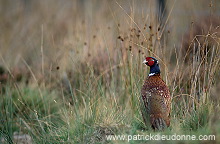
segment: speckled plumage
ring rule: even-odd
[[[142,104],[142,113],[144,120],[144,121],[146,125],[149,121],[153,129],[155,129],[162,130],[170,125],[170,113],[171,99],[169,90],[167,86],[160,76],[160,73],[159,73],[147,77],[141,90],[142,98],[141,100]]]

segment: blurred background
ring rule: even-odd
[[[121,0],[117,1],[81,0],[49,1],[51,0],[44,1],[20,0],[16,1],[10,0],[1,0],[0,11],[0,25],[1,29],[0,38],[0,52],[1,56],[0,65],[2,65],[2,74],[6,71],[11,71],[11,75],[14,75],[15,79],[21,79],[22,76],[29,80],[34,78],[30,74],[30,69],[39,82],[44,82],[46,77],[59,81],[68,78],[75,79],[70,75],[75,75],[76,71],[85,75],[91,67],[97,76],[108,71],[113,67],[120,66],[127,58],[128,52],[135,57],[142,57],[149,56],[159,57],[162,62],[162,66],[167,74],[174,69],[178,59],[182,62],[191,62],[196,59],[200,61],[207,55],[204,51],[209,51],[208,46],[201,46],[207,42],[215,45],[219,43],[219,27],[220,3],[216,0],[198,0],[192,1],[158,0],[154,1],[150,0],[137,2],[133,1]],[[218,47],[212,51],[219,51]],[[195,54],[200,55],[194,58]],[[58,76],[61,79],[57,80]]]
[[[134,27],[138,27],[145,36],[149,33],[149,26],[151,25],[154,31],[160,27],[158,36],[167,34],[168,30],[170,34],[167,40],[170,44],[166,47],[174,47],[174,45],[181,47],[184,35],[189,32],[194,23],[210,22],[210,17],[214,16],[218,24],[218,20],[220,13],[220,3],[216,0],[211,1],[207,0],[184,1],[166,0],[159,0],[155,1],[149,0],[146,1],[142,0],[138,2],[123,0],[115,1],[81,0],[49,1],[51,0],[44,1],[20,0],[16,1],[10,0],[1,0],[1,13],[0,17],[1,33],[0,38],[1,47],[0,52],[7,65],[14,66],[22,64],[21,59],[26,60],[30,66],[39,64],[41,60],[40,56],[42,47],[45,60],[45,63],[53,63],[53,65],[60,65],[60,67],[66,69],[67,65],[63,64],[69,59],[67,55],[77,58],[82,58],[88,61],[88,54],[94,57],[107,46],[111,49],[118,48],[117,41],[117,36],[129,33],[128,29]]]

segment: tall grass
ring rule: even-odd
[[[44,2],[40,1],[35,9],[34,7],[28,16],[23,7],[28,8],[20,0],[17,4],[15,11],[11,13],[6,9],[10,17],[17,14],[19,22],[8,20],[14,31],[6,27],[6,22],[2,24],[8,37],[0,35],[6,40],[11,42],[2,41],[1,57],[3,66],[9,72],[7,82],[1,84],[0,102],[1,112],[1,137],[12,144],[14,132],[21,132],[31,135],[34,143],[107,143],[106,135],[129,134],[140,134],[159,133],[152,130],[150,126],[144,125],[140,111],[140,90],[149,70],[141,63],[146,56],[154,56],[159,60],[162,73],[162,77],[169,87],[172,98],[171,127],[160,133],[168,134],[215,134],[219,138],[220,126],[218,122],[220,115],[218,92],[219,87],[220,57],[219,39],[218,34],[210,35],[206,34],[195,36],[195,40],[191,44],[191,50],[184,53],[180,49],[189,49],[175,40],[178,34],[172,33],[168,23],[161,27],[159,23],[154,17],[155,13],[149,10],[144,9],[145,5],[149,9],[148,5],[156,6],[153,2],[131,3],[127,4],[123,1],[111,2],[84,2],[78,1],[65,4],[57,3],[52,5],[49,13],[45,12],[47,9]],[[18,82],[14,79],[13,67],[18,67],[23,64],[30,73],[31,78],[24,76],[28,73],[21,72],[24,78],[28,78],[28,84],[25,79]],[[20,57],[6,54],[13,49],[15,44]],[[75,5],[88,8],[78,15]],[[21,33],[21,38],[14,39],[11,35],[17,30]],[[200,37],[208,37],[216,41],[210,41],[196,41]],[[25,29],[21,24],[21,20],[30,21]],[[174,7],[168,14],[169,21],[172,17],[171,15],[176,6],[168,3]],[[5,2],[5,5],[14,6],[11,2]],[[0,18],[4,19],[9,16],[2,14]],[[36,2],[30,2],[30,7],[34,6]],[[22,27],[24,35],[18,30]],[[111,141],[116,144],[122,141]],[[27,38],[24,45],[21,43]],[[37,8],[42,10],[39,14]],[[61,14],[55,16],[51,13]],[[39,20],[43,17],[44,21]]]

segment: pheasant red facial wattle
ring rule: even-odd
[[[151,125],[152,129],[162,130],[170,125],[170,115],[171,99],[169,90],[165,82],[161,79],[160,74],[160,69],[159,64],[157,59],[153,57],[146,57],[146,58],[143,63],[150,67],[150,71],[148,76],[145,81],[141,91],[142,96],[140,100],[141,104],[141,110],[144,121],[146,125]]]
[[[145,61],[143,61],[147,64],[146,65],[150,66],[154,65],[155,62],[153,58],[151,57],[147,57]]]

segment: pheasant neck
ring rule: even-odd
[[[150,72],[148,76],[159,75],[160,75],[160,69],[158,64],[156,64],[150,67]]]

